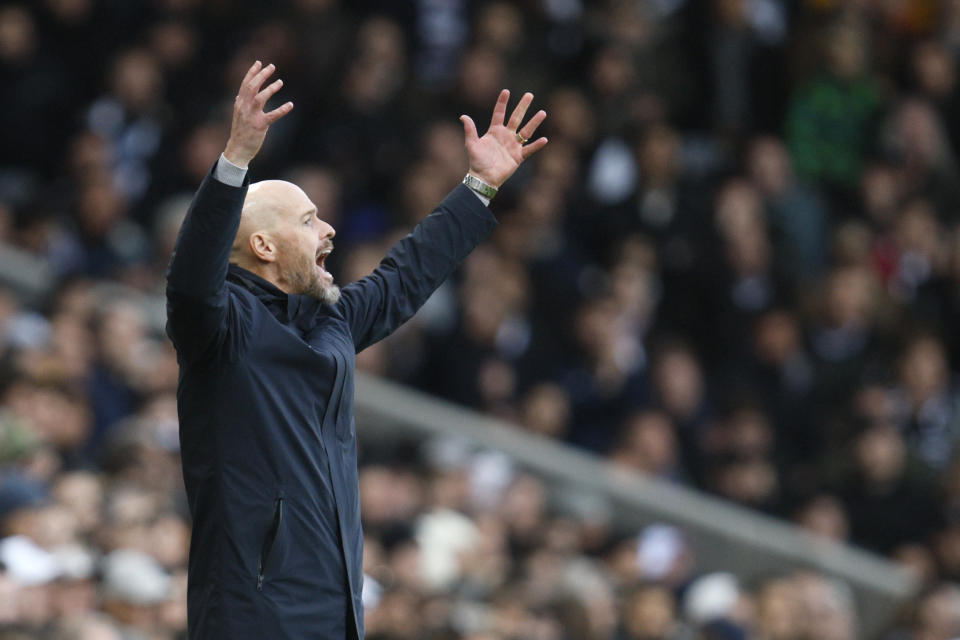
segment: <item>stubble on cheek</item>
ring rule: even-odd
[[[309,296],[331,305],[336,304],[340,296],[340,290],[338,286],[332,283],[328,284],[318,272],[315,260],[304,254],[298,254],[295,263],[287,266],[286,280],[291,283],[294,294]]]

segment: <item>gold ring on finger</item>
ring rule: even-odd
[[[523,145],[527,144],[529,141],[528,139],[524,137],[521,133],[517,132],[515,134],[518,141]]]

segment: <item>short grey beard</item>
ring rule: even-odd
[[[321,285],[317,287],[320,291],[312,290],[307,293],[325,304],[332,306],[336,304],[339,300],[341,295],[340,289],[337,285],[333,284],[328,286]]]
[[[310,280],[302,290],[303,294],[318,300],[323,303],[329,305],[334,305],[339,301],[341,293],[340,288],[335,284],[326,285],[318,279],[315,278]]]
[[[334,305],[339,301],[341,293],[340,288],[335,284],[326,285],[319,279],[314,276],[312,263],[308,266],[305,265],[303,271],[294,271],[293,275],[290,279],[294,284],[295,293],[309,296],[325,304]],[[309,276],[304,274],[309,272]]]

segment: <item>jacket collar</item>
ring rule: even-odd
[[[244,287],[257,297],[280,322],[287,324],[292,322],[300,306],[299,296],[287,294],[272,283],[250,271],[231,262],[228,269],[227,280]]]

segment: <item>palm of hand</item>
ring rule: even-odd
[[[468,153],[471,170],[489,177],[488,183],[497,185],[501,184],[514,173],[524,159],[520,142],[514,133],[501,124],[492,127],[468,149]]]
[[[524,145],[519,136],[525,139],[532,137],[536,129],[546,116],[544,111],[538,111],[523,128],[518,130],[526,112],[533,99],[533,95],[529,93],[524,94],[507,123],[504,122],[509,92],[503,89],[498,99],[488,130],[482,137],[478,137],[475,125],[469,116],[461,116],[465,131],[465,141],[471,173],[494,187],[498,187],[512,175],[524,160],[547,144],[547,139],[543,137]]]

